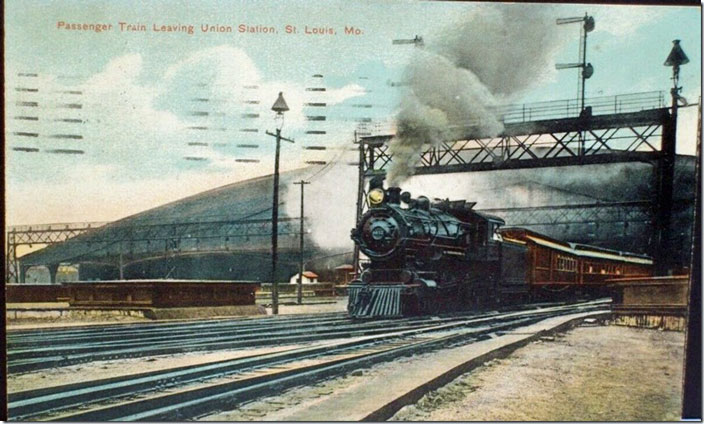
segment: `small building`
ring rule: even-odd
[[[319,276],[315,273],[311,271],[304,271],[303,273],[302,284],[309,284],[318,283],[318,278]],[[291,277],[290,282],[292,284],[296,284],[298,283],[298,279],[299,273],[296,273]]]
[[[354,279],[355,272],[354,271],[354,266],[350,264],[345,264],[340,266],[339,266],[334,269],[335,275],[335,282],[339,285],[348,285],[351,280]]]

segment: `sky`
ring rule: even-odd
[[[5,2],[5,143],[6,221],[7,225],[113,220],[212,188],[272,172],[274,139],[265,133],[281,126],[283,135],[296,141],[282,144],[281,165],[283,170],[309,166],[311,179],[330,170],[319,163],[342,163],[353,157],[355,131],[389,131],[398,113],[409,63],[416,61],[420,47],[392,44],[392,40],[422,36],[428,49],[441,48],[454,31],[488,10],[512,11],[515,16],[546,16],[544,29],[521,29],[522,21],[511,21],[508,27],[465,27],[475,46],[486,49],[488,74],[531,76],[508,93],[494,93],[502,103],[521,103],[576,98],[577,70],[555,70],[554,64],[578,61],[579,24],[554,25],[556,18],[594,15],[596,28],[588,36],[587,59],[595,68],[594,76],[587,81],[586,97],[670,90],[672,69],[662,65],[677,38],[691,61],[682,67],[680,83],[689,102],[696,103],[701,91],[701,11],[695,7],[575,5],[493,5],[478,2],[342,1],[129,1],[125,0],[69,1],[10,0]],[[696,107],[681,109],[678,152],[693,155]],[[511,62],[504,59],[521,53],[524,41],[536,32],[548,34],[540,60],[529,57]],[[290,110],[279,121],[270,107],[282,91]],[[344,188],[356,189],[355,172],[345,172]]]

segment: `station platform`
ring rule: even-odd
[[[91,307],[72,307],[66,302],[6,303],[6,322],[8,330],[35,328],[57,328],[69,326],[104,325],[123,323],[153,322],[160,320],[182,320],[227,318],[253,316],[272,315],[272,310],[269,300],[262,303],[258,300],[255,305],[247,305],[216,307],[158,308],[140,307],[99,308]],[[279,307],[279,315],[327,313],[342,313],[346,311],[347,297],[303,298],[303,304],[298,305],[295,298],[281,301]]]
[[[596,320],[605,318],[610,314],[602,312],[588,312],[549,318],[514,332],[510,331],[486,340],[443,351],[443,361],[430,361],[419,359],[417,364],[411,359],[407,367],[414,372],[383,374],[366,380],[362,383],[337,391],[313,404],[303,404],[299,408],[293,407],[267,418],[278,421],[301,421],[305,422],[324,421],[385,421],[392,417],[401,407],[414,403],[426,393],[444,385],[460,375],[473,369],[490,360],[505,357],[518,348],[549,334],[567,330],[581,323],[586,319]]]
[[[190,307],[157,308],[153,307],[72,307],[66,302],[45,302],[41,303],[6,303],[6,314],[7,329],[42,326],[46,325],[51,326],[92,325],[161,320],[169,320],[211,318],[263,315],[267,314],[266,307],[259,305],[202,306]]]
[[[674,275],[676,276],[623,278],[607,280],[608,285],[616,292],[613,305],[614,323],[618,325],[681,331],[686,327],[689,295],[689,276],[685,275]]]

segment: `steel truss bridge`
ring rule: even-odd
[[[121,268],[133,261],[187,254],[230,252],[241,249],[241,239],[271,238],[272,224],[270,219],[229,219],[221,218],[202,221],[157,223],[152,222],[118,225],[92,222],[22,226],[9,227],[6,233],[6,283],[18,283],[23,281],[26,269],[32,266],[46,265],[54,283],[59,264],[73,264],[86,261],[111,264]],[[278,234],[291,237],[290,247],[283,239],[283,248],[296,248],[300,231],[300,218],[279,218]],[[41,264],[18,260],[17,247],[25,245],[30,247],[36,244],[48,246],[42,256]],[[57,244],[61,244],[61,248],[52,248]]]
[[[670,238],[670,225],[672,210],[676,133],[676,114],[666,107],[662,92],[585,99],[586,108],[582,111],[577,110],[570,101],[557,101],[504,109],[499,116],[503,118],[504,131],[496,136],[476,135],[476,128],[467,127],[465,137],[435,145],[426,145],[416,158],[415,175],[435,174],[635,162],[654,163],[657,196],[653,201],[622,202],[611,204],[561,205],[532,208],[494,209],[509,222],[522,225],[551,225],[575,222],[639,221],[653,224],[655,252],[662,252],[663,257],[655,259],[662,273],[669,265],[667,255]],[[377,135],[361,138],[358,143],[359,153],[359,183],[357,210],[358,219],[368,207],[366,192],[367,180],[375,176],[384,176],[393,162],[392,135]],[[359,265],[359,252],[355,251],[355,263]]]

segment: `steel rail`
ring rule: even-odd
[[[155,421],[191,419],[224,408],[230,408],[239,403],[263,396],[279,393],[283,389],[302,384],[308,384],[330,376],[339,375],[351,369],[356,369],[409,354],[416,354],[438,349],[450,345],[470,342],[493,333],[509,330],[554,316],[564,314],[564,310],[550,312],[535,312],[496,323],[489,323],[453,334],[391,344],[356,352],[333,351],[324,356],[319,363],[290,367],[270,367],[242,375],[234,381],[216,382],[208,385],[182,389],[148,398],[135,400],[87,411],[62,416],[57,419],[71,421],[100,420],[139,421],[144,420]]]
[[[465,314],[449,315],[443,318],[431,317],[386,320],[382,321],[373,320],[357,321],[363,323],[371,321],[371,325],[347,329],[338,327],[329,328],[321,327],[319,331],[307,331],[287,328],[283,336],[270,333],[256,335],[228,334],[226,338],[222,332],[216,333],[210,337],[182,340],[174,340],[162,343],[148,343],[137,346],[133,344],[126,347],[119,346],[94,346],[83,349],[78,346],[69,351],[65,350],[54,350],[52,354],[44,355],[40,349],[27,352],[7,352],[7,368],[9,373],[15,373],[39,370],[51,367],[64,366],[94,361],[181,353],[193,351],[214,350],[279,345],[287,343],[297,343],[382,333],[388,329],[382,324],[386,323],[396,329],[422,327],[428,323],[449,322],[466,319],[469,315]],[[500,313],[497,311],[490,311],[482,314],[486,316]],[[473,312],[470,316],[476,316]]]
[[[182,334],[170,335],[161,335],[147,339],[141,338],[126,338],[101,342],[61,345],[40,348],[32,347],[8,352],[8,359],[9,363],[23,359],[38,358],[60,355],[69,355],[94,352],[104,352],[108,349],[117,349],[126,346],[133,348],[148,346],[158,347],[171,345],[185,341],[192,344],[198,343],[201,339],[208,340],[213,338],[233,340],[255,340],[297,334],[326,334],[330,328],[334,328],[336,332],[390,327],[388,322],[377,322],[355,323],[347,322],[328,325],[324,322],[317,322],[311,325],[300,325],[277,328],[259,327],[243,329],[238,328],[191,331]],[[400,323],[395,323],[396,327]]]
[[[132,348],[143,346],[163,347],[181,343],[185,338],[192,344],[200,343],[199,339],[210,340],[214,338],[222,340],[228,337],[234,341],[251,340],[279,335],[304,334],[321,334],[333,329],[338,333],[348,330],[367,330],[389,326],[397,328],[401,325],[421,325],[428,322],[434,323],[464,319],[478,314],[473,312],[440,317],[414,317],[402,319],[368,320],[352,320],[341,316],[339,319],[310,321],[308,326],[303,325],[298,321],[292,323],[297,327],[292,330],[289,322],[275,328],[251,324],[246,327],[237,327],[225,330],[221,328],[205,331],[201,328],[186,333],[184,337],[159,336],[140,342],[121,334],[117,335],[102,336],[102,332],[83,334],[79,339],[99,340],[106,337],[110,341],[115,338],[114,344],[100,342],[79,344],[71,343],[77,338],[74,333],[64,345],[60,342],[48,343],[39,336],[36,341],[12,345],[8,350],[8,360],[12,371],[29,370],[14,367],[23,360],[30,363],[32,359],[42,358],[47,361],[47,365],[56,365],[55,361],[50,363],[51,356],[63,356],[66,364],[72,362],[66,356],[99,351],[102,357],[111,357],[118,354],[125,353],[129,356],[129,350],[120,349],[124,344]],[[488,311],[481,315],[497,314],[499,311]],[[35,347],[40,343],[50,345],[42,348]],[[258,333],[259,330],[270,330],[266,333]],[[173,326],[167,331],[174,332]],[[194,332],[199,337],[193,339]],[[236,324],[228,321],[227,325]]]
[[[108,342],[114,342],[114,346],[126,345],[133,346],[143,344],[157,344],[162,341],[167,342],[184,338],[184,336],[191,337],[196,334],[200,337],[216,335],[220,337],[228,335],[243,335],[256,334],[261,330],[266,330],[275,335],[277,331],[284,331],[290,335],[292,322],[271,322],[261,326],[257,322],[246,325],[240,325],[236,322],[219,323],[214,326],[189,326],[183,329],[170,327],[155,334],[140,334],[136,337],[131,337],[132,333],[128,331],[117,333],[90,332],[79,336],[73,334],[69,337],[57,340],[45,339],[39,336],[35,339],[24,341],[20,343],[9,343],[8,356],[10,360],[43,356],[49,356],[58,352],[65,354],[87,351],[103,350],[112,345]],[[295,320],[296,331],[301,331],[305,328],[312,328],[314,332],[322,329],[334,327],[339,330],[350,327],[365,328],[371,328],[385,325],[420,322],[429,318],[420,318],[392,319],[369,321],[356,321],[343,316],[330,319],[312,320]],[[89,340],[92,342],[79,344],[80,340]],[[140,343],[145,337],[151,337]],[[442,318],[446,320],[459,318]],[[43,347],[37,348],[40,343]]]
[[[365,335],[378,334],[388,331],[390,327],[397,328],[422,328],[435,325],[431,319],[414,324],[410,323],[400,327],[398,322],[391,322],[386,326],[379,327],[372,322],[371,327],[362,326],[345,329],[333,328],[321,328],[319,332],[304,328],[287,329],[274,333],[268,333],[245,336],[236,334],[225,337],[221,334],[216,334],[206,338],[193,340],[184,339],[157,344],[151,343],[142,344],[123,348],[117,347],[111,350],[94,346],[87,352],[70,353],[65,351],[60,351],[51,356],[34,356],[23,358],[14,358],[12,353],[8,352],[7,368],[9,373],[15,373],[101,360],[182,353],[195,351],[214,350],[280,345],[288,343],[296,343],[343,338],[356,337]]]
[[[251,332],[268,329],[283,328],[293,324],[289,322],[255,322],[242,325],[236,322],[222,322],[217,324],[172,326],[144,331],[132,331],[125,329],[107,332],[103,331],[82,333],[67,335],[62,335],[58,337],[46,337],[38,336],[20,341],[8,339],[8,351],[18,353],[25,349],[37,352],[37,345],[41,345],[43,350],[55,346],[67,346],[76,345],[86,341],[85,345],[97,345],[103,342],[118,342],[123,345],[145,339],[156,341],[162,338],[176,338],[196,334],[205,334],[214,332],[233,331],[247,331]],[[305,319],[294,322],[298,326],[308,326],[329,325],[340,322],[349,322],[350,318],[340,317],[329,319]]]
[[[474,325],[498,325],[512,319],[544,319],[547,315],[564,313],[577,309],[601,307],[604,303],[556,307],[543,310],[521,311],[495,316],[482,317],[451,323],[439,323],[432,327],[398,331],[371,336],[362,337],[356,340],[330,343],[310,347],[289,349],[282,352],[250,356],[228,360],[119,377],[10,394],[8,407],[11,419],[23,419],[37,416],[52,410],[63,410],[72,407],[142,392],[152,391],[156,388],[166,388],[231,374],[258,367],[274,365],[318,356],[323,353],[328,354],[366,346],[389,340],[447,330],[453,330]],[[99,416],[100,421],[107,418]]]
[[[52,335],[71,337],[76,334],[109,332],[118,331],[130,332],[141,331],[158,331],[162,329],[187,326],[196,326],[227,323],[248,324],[257,324],[263,322],[273,322],[294,321],[312,319],[327,319],[335,317],[343,318],[347,315],[343,312],[332,313],[268,316],[261,316],[196,320],[190,319],[173,320],[158,322],[143,322],[108,324],[99,324],[83,326],[53,327],[48,327],[36,329],[8,330],[7,338],[20,340],[33,337],[42,340]]]

